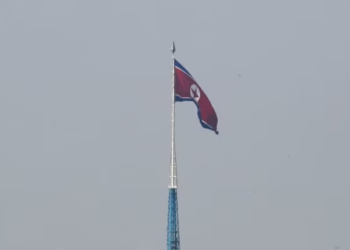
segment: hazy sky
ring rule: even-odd
[[[0,9],[0,250],[107,250],[166,249],[166,228],[171,129],[171,44],[174,39],[177,48],[176,57],[192,74],[209,97],[218,115],[219,135],[200,126],[193,103],[177,103],[176,108],[176,132],[178,163],[181,249],[300,250],[319,250],[350,249],[350,131],[350,32],[350,2],[346,0],[266,0],[194,1],[40,0],[0,0]]]

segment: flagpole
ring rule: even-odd
[[[180,242],[179,219],[178,210],[177,177],[176,155],[175,142],[175,79],[175,55],[174,57],[175,50],[175,46],[174,41],[171,48],[172,54],[172,114],[172,131],[171,154],[171,164],[169,192],[168,205],[168,210],[167,243],[167,250],[180,250]]]
[[[176,162],[175,143],[175,70],[175,64],[174,66],[175,60],[175,45],[174,41],[171,48],[172,56],[172,133],[171,152],[171,165],[170,188],[177,188],[177,175]]]

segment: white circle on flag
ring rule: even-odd
[[[200,91],[197,85],[196,84],[192,84],[190,88],[190,94],[193,99],[194,99],[197,103],[200,98]]]

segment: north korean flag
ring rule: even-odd
[[[218,120],[216,113],[211,103],[208,98],[204,92],[189,72],[174,58],[174,78],[175,102],[192,101],[197,106],[198,112],[198,117],[201,124],[203,128],[209,129],[213,131],[218,134],[217,126]]]

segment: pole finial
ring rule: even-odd
[[[174,41],[172,44],[171,50],[172,54],[174,54],[176,50]]]

